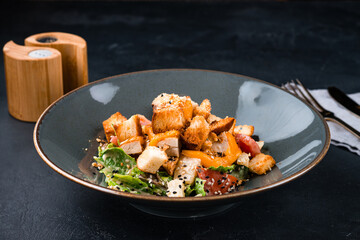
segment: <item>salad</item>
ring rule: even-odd
[[[211,114],[211,102],[207,98],[199,105],[188,96],[180,96],[176,94],[162,93],[153,100],[152,105],[153,113],[151,122],[144,116],[139,114],[133,115],[128,119],[117,111],[102,123],[107,140],[97,139],[100,144],[98,150],[98,156],[94,157],[95,161],[92,165],[100,170],[105,176],[105,181],[109,188],[137,194],[149,194],[161,196],[176,197],[219,195],[228,194],[235,191],[254,174],[260,175],[265,174],[275,165],[275,161],[272,157],[261,152],[264,142],[253,136],[254,127],[250,125],[236,125],[236,119],[229,117],[221,118]]]

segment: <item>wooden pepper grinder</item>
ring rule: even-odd
[[[51,48],[42,48],[17,45],[12,40],[3,47],[4,58],[5,74],[7,89],[8,109],[10,114],[14,117],[20,120],[25,121],[35,122],[46,108],[54,101],[63,95],[63,84],[62,73],[61,54],[58,50]]]
[[[60,51],[62,56],[63,79],[64,93],[68,92],[83,85],[88,83],[88,73],[87,52],[87,48],[86,41],[82,38],[76,35],[67,33],[55,32],[49,32],[47,33],[42,33],[33,35],[25,39],[25,45],[28,46],[49,47],[54,48]]]

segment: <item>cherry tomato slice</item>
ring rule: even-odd
[[[220,195],[228,193],[233,191],[238,183],[238,179],[235,177],[226,173],[223,173],[219,171],[203,168],[197,168],[198,175],[200,179],[206,180],[204,187],[205,191],[207,195]]]
[[[114,144],[116,146],[118,146],[118,140],[117,136],[111,136],[110,138],[110,142]]]
[[[255,157],[256,155],[260,153],[260,148],[254,139],[253,139],[249,136],[242,134],[236,134],[235,137],[235,139],[238,145],[243,152],[250,153],[251,155],[251,157]]]

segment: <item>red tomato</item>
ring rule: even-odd
[[[118,140],[117,136],[111,136],[110,138],[110,142],[114,144],[116,146],[118,146]]]
[[[201,168],[197,168],[198,175],[200,179],[206,180],[204,187],[205,191],[207,195],[220,195],[228,193],[234,190],[239,180],[235,177],[226,173],[223,173],[219,171],[209,169]]]
[[[242,134],[236,134],[235,137],[237,143],[240,148],[243,152],[250,153],[251,155],[251,157],[256,157],[254,156],[260,153],[260,148],[254,139],[253,139],[249,136]]]

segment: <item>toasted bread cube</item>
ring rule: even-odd
[[[275,160],[269,155],[267,155],[260,153],[250,160],[249,165],[249,169],[250,171],[259,175],[266,174],[267,171],[271,170],[271,169],[275,164]]]
[[[244,166],[249,167],[249,165],[250,157],[249,159],[250,154],[243,152],[239,155],[239,156],[237,160],[237,164],[239,165],[243,165]]]
[[[210,114],[207,119],[206,119],[209,124],[210,124],[216,121],[220,121],[221,119],[222,118],[215,116],[217,115]]]
[[[174,178],[177,179],[185,181],[185,184],[193,184],[197,175],[196,167],[201,166],[201,160],[197,158],[192,158],[181,155],[178,163],[174,173]]]
[[[167,94],[163,93],[153,100],[152,106],[153,106],[152,126],[154,133],[158,133],[165,132],[171,130],[180,130],[184,128],[189,119],[189,112],[193,110],[190,102],[185,101],[175,94]]]
[[[169,157],[167,161],[163,164],[163,166],[167,173],[171,176],[173,176],[175,169],[179,160],[179,158],[177,157]]]
[[[233,125],[235,121],[235,119],[233,118],[227,117],[218,121],[212,122],[210,125],[211,132],[213,132],[217,134],[221,134],[220,133],[225,131],[229,131]]]
[[[243,134],[248,136],[252,136],[254,131],[254,126],[248,125],[238,125],[240,126],[235,126],[234,133],[237,134]]]
[[[142,136],[142,129],[140,123],[140,119],[138,115],[133,115],[131,118],[123,122],[116,127],[116,135],[118,139],[119,142],[122,142],[132,137],[141,136]]]
[[[190,122],[193,116],[193,105],[190,97],[188,96],[184,96],[186,97],[181,97],[181,99],[183,102],[183,108],[184,116],[186,120],[186,122]]]
[[[185,197],[185,187],[184,182],[178,179],[175,179],[167,183],[168,186],[167,193],[168,198],[169,197]]]
[[[148,146],[137,159],[137,167],[142,171],[150,173],[155,174],[162,165],[167,161],[168,157],[165,152],[158,148],[153,146]]]
[[[128,119],[121,114],[122,113],[116,112],[115,114],[111,115],[111,117],[104,121],[103,122],[103,126],[106,137],[108,142],[110,141],[111,136],[113,136],[115,135],[115,131],[114,130],[118,125],[127,120]]]
[[[199,106],[194,109],[194,116],[202,116],[206,119],[210,116],[211,108],[211,104],[209,100],[208,99],[204,99],[202,103],[201,102],[200,106]]]
[[[200,150],[203,144],[206,140],[208,137],[210,131],[210,127],[209,125],[203,116],[195,116],[192,120],[189,127],[187,128],[182,136],[182,137],[185,142],[185,143],[189,149]]]
[[[138,137],[133,137],[128,139],[121,143],[120,143],[119,147],[123,149],[126,154],[131,155],[136,155],[142,153],[143,149],[144,142],[144,138],[140,136],[136,136]]]

